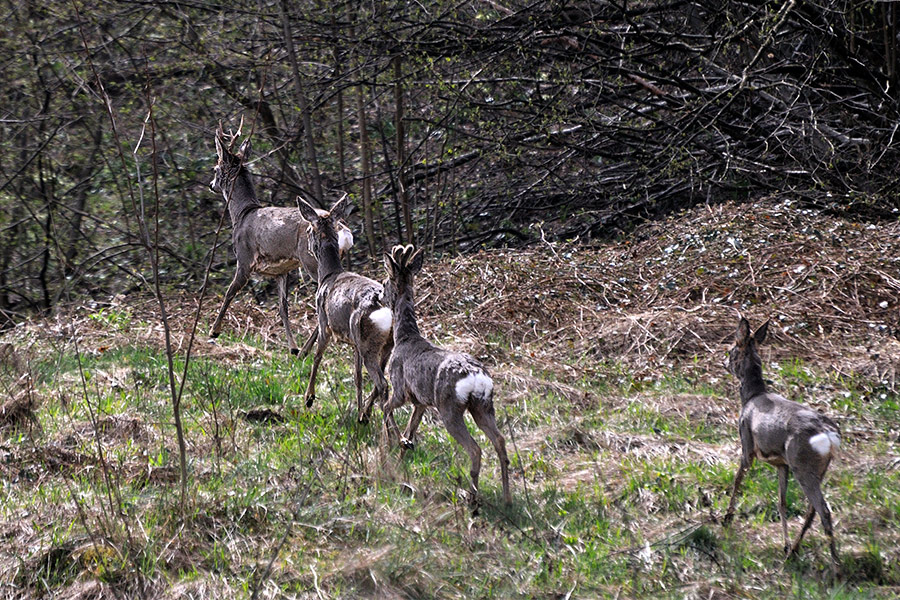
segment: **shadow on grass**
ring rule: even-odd
[[[844,553],[842,556],[844,580],[851,583],[869,583],[882,586],[900,586],[900,565],[896,561],[892,563],[887,561],[879,550],[870,548],[858,553]]]

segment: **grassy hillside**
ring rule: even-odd
[[[101,305],[76,306],[52,319],[17,328],[2,337],[0,473],[5,499],[0,508],[0,596],[216,598],[592,598],[818,598],[895,597],[900,591],[900,339],[900,225],[859,225],[779,204],[704,207],[639,229],[626,239],[593,248],[557,245],[428,261],[417,284],[421,327],[429,338],[481,357],[495,376],[498,419],[511,453],[514,504],[502,506],[496,455],[481,433],[471,428],[484,450],[481,506],[473,513],[464,497],[469,460],[430,413],[420,426],[418,446],[404,456],[384,445],[379,421],[357,425],[348,347],[332,346],[320,371],[318,400],[311,410],[301,401],[310,363],[286,355],[276,309],[239,295],[218,344],[205,340],[219,297],[205,299],[183,391],[190,477],[184,513],[179,504],[178,461],[162,331],[154,299],[121,296]],[[739,455],[737,385],[721,366],[740,311],[756,323],[773,319],[762,360],[773,389],[825,411],[841,424],[844,450],[825,483],[847,576],[830,582],[827,542],[816,521],[797,558],[782,564],[775,470],[757,463],[746,480],[737,518],[729,530],[720,524]],[[174,294],[167,299],[177,372],[182,372],[198,298]],[[787,493],[792,535],[796,533],[807,504],[793,480]],[[297,329],[311,328],[310,290],[298,292]]]

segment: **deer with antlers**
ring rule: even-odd
[[[739,430],[742,449],[741,461],[733,483],[731,497],[724,520],[727,526],[733,519],[736,501],[744,477],[755,457],[774,466],[778,469],[779,492],[779,512],[781,519],[785,552],[788,558],[798,550],[801,541],[817,513],[829,539],[833,571],[839,573],[840,561],[836,550],[831,513],[822,493],[821,486],[825,473],[841,442],[840,432],[836,423],[826,416],[803,405],[768,391],[762,372],[761,360],[756,349],[766,338],[768,320],[752,336],[749,321],[741,317],[735,337],[735,345],[728,353],[725,366],[727,370],[739,379],[742,408],[739,420]],[[789,473],[793,473],[810,504],[797,540],[791,546],[788,534],[786,511],[786,492]]]
[[[277,278],[279,297],[279,310],[284,326],[289,349],[292,354],[299,353],[292,334],[288,312],[288,274],[299,267],[315,279],[317,272],[317,260],[309,250],[310,223],[297,208],[263,206],[256,195],[251,174],[246,165],[250,154],[250,139],[245,140],[234,154],[233,147],[242,134],[243,118],[237,132],[226,135],[220,122],[215,135],[215,144],[218,160],[209,186],[212,191],[223,194],[231,218],[233,245],[237,260],[237,268],[212,328],[211,337],[216,339],[220,335],[225,314],[236,294],[246,285],[253,274]],[[353,235],[342,221],[335,224],[337,232],[339,253],[343,253],[353,245]],[[315,341],[317,333],[315,328],[301,351],[305,355]]]
[[[499,457],[504,501],[509,504],[511,500],[508,473],[509,462],[504,438],[497,427],[493,402],[493,382],[484,366],[468,354],[449,351],[435,346],[421,336],[415,316],[413,278],[423,265],[422,251],[409,246],[396,246],[384,259],[388,277],[385,287],[386,301],[393,311],[393,330],[394,348],[390,366],[391,398],[384,406],[384,424],[390,438],[396,439],[399,433],[392,412],[407,402],[413,403],[414,408],[401,442],[406,447],[412,447],[416,430],[428,406],[437,408],[447,432],[467,451],[471,461],[472,501],[476,502],[478,495],[478,482],[481,464],[481,449],[467,429],[463,415],[468,412],[493,445]]]

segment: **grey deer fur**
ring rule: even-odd
[[[387,381],[384,371],[393,346],[390,309],[383,304],[384,290],[382,284],[363,276],[343,270],[339,254],[338,226],[348,204],[346,194],[326,212],[318,211],[301,200],[300,207],[303,217],[311,222],[310,250],[318,260],[316,305],[318,324],[318,337],[316,351],[305,396],[307,408],[314,403],[317,371],[324,352],[332,337],[350,344],[354,349],[355,382],[359,422],[366,422],[376,397],[384,402],[387,396]],[[364,404],[362,397],[362,367],[364,363],[375,388]]]
[[[784,547],[787,558],[796,552],[816,513],[818,513],[829,540],[833,568],[838,571],[840,564],[835,544],[831,513],[821,491],[821,484],[826,471],[840,444],[840,430],[832,420],[816,411],[767,390],[757,349],[767,336],[768,320],[752,336],[747,318],[741,318],[736,334],[734,347],[728,353],[726,368],[740,380],[740,395],[742,406],[739,421],[742,457],[732,488],[731,497],[724,521],[728,525],[733,518],[736,501],[743,477],[756,458],[775,466],[778,470],[779,492],[778,508],[782,523]],[[793,545],[789,545],[786,510],[786,491],[790,471],[792,472],[810,503],[801,531]]]
[[[493,402],[493,383],[485,367],[468,354],[449,351],[435,346],[422,337],[417,325],[414,307],[413,277],[422,268],[423,258],[421,250],[416,251],[412,245],[395,247],[384,259],[389,278],[385,284],[386,298],[393,310],[393,330],[394,348],[389,370],[392,392],[390,401],[384,405],[384,424],[390,438],[396,440],[399,434],[392,412],[407,402],[414,404],[413,412],[401,441],[406,448],[412,446],[416,430],[427,407],[432,406],[437,409],[448,432],[467,452],[471,460],[472,500],[477,500],[479,475],[481,464],[481,449],[466,428],[464,417],[466,410],[471,414],[476,424],[491,441],[498,455],[500,463],[504,501],[509,504],[511,500],[508,473],[509,462],[504,438],[497,427]]]
[[[288,311],[288,272],[300,267],[314,279],[317,273],[316,259],[309,251],[308,240],[310,225],[297,208],[265,207],[260,203],[255,192],[251,174],[246,166],[250,151],[250,139],[245,140],[235,155],[231,150],[240,133],[240,129],[226,139],[220,123],[215,136],[215,143],[218,159],[209,189],[223,194],[232,221],[232,239],[237,261],[237,268],[212,328],[211,337],[216,339],[220,335],[225,314],[235,296],[249,281],[251,274],[277,278],[279,297],[279,310],[284,326],[289,349],[292,354],[299,353],[291,331]],[[344,223],[338,223],[341,240],[341,253],[352,246],[353,238],[349,229]],[[314,328],[301,353],[306,354],[314,343],[317,332]]]

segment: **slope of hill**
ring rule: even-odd
[[[417,285],[422,331],[434,341],[476,354],[490,366],[497,385],[497,415],[511,451],[514,505],[501,505],[497,459],[483,435],[482,504],[474,515],[463,495],[469,462],[432,415],[425,416],[417,448],[404,456],[384,444],[380,425],[355,425],[350,351],[337,345],[329,351],[320,374],[320,401],[307,411],[301,397],[309,364],[285,355],[276,309],[257,305],[247,295],[235,302],[222,340],[212,345],[200,334],[194,342],[182,400],[190,477],[186,506],[179,504],[178,464],[163,336],[155,299],[135,296],[114,298],[102,305],[70,307],[55,318],[18,327],[2,338],[0,478],[4,487],[0,584],[3,596],[111,597],[392,597],[396,598],[551,597],[895,597],[900,586],[900,399],[896,372],[900,366],[900,225],[861,225],[779,203],[705,206],[640,228],[627,238],[602,246],[547,244],[527,250],[491,251],[427,262]],[[824,488],[833,510],[847,577],[829,581],[827,543],[816,523],[797,557],[782,567],[775,470],[757,464],[748,477],[735,524],[728,530],[719,523],[739,455],[737,386],[721,365],[740,312],[756,323],[772,319],[763,367],[775,390],[833,415],[844,430],[843,452]],[[197,307],[196,296],[172,294],[167,301],[179,385]],[[793,481],[787,495],[793,534],[807,506]],[[204,300],[199,331],[206,334],[217,300]],[[312,326],[309,288],[297,294],[307,310],[298,329]]]

